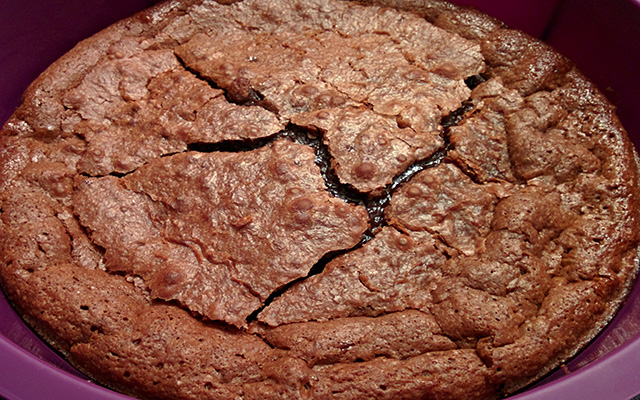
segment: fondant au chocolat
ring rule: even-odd
[[[506,396],[531,383],[575,354],[610,320],[635,281],[638,243],[638,170],[634,150],[607,99],[567,60],[545,44],[476,11],[440,1],[245,0],[241,1],[173,0],[126,19],[84,41],[44,72],[30,87],[0,135],[0,283],[11,301],[38,333],[81,371],[108,387],[144,399],[490,399]]]

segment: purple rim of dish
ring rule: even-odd
[[[602,88],[618,108],[620,117],[636,146],[640,149],[640,116],[636,115],[640,98],[638,77],[631,73],[640,63],[640,52],[632,45],[640,40],[640,0],[620,0],[598,4],[599,0],[559,0],[561,5],[553,10],[558,0],[520,0],[519,4],[527,13],[513,11],[513,0],[457,0],[461,4],[472,5],[507,22],[511,26],[535,35],[544,35],[546,40],[576,62],[580,68]],[[6,120],[18,103],[19,96],[38,73],[78,41],[117,20],[153,4],[155,0],[71,0],[64,2],[6,0],[0,3],[0,70],[0,124]],[[511,398],[515,400],[541,400],[550,398],[627,400],[640,392],[640,285],[636,285],[625,305],[604,332],[563,369],[558,370],[533,387]],[[89,381],[30,331],[0,291],[0,396],[12,400],[87,398],[102,400],[122,400],[130,398],[99,386]],[[591,55],[607,54],[607,60],[600,62]],[[614,62],[610,55],[626,61],[621,64]],[[546,26],[553,13],[553,27]]]

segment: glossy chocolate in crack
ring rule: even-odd
[[[377,0],[373,1],[293,0],[217,2],[186,0],[165,3],[114,26],[81,44],[39,77],[0,134],[0,282],[7,295],[33,327],[78,368],[105,385],[140,398],[169,399],[400,399],[491,399],[510,394],[567,360],[604,327],[628,292],[637,268],[638,231],[638,175],[633,150],[608,101],[565,59],[545,45],[478,12],[438,1]]]

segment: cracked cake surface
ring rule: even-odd
[[[126,19],[81,43],[36,79],[0,133],[0,284],[30,326],[80,370],[102,384],[138,398],[173,399],[494,399],[510,395],[558,366],[586,345],[614,315],[635,280],[639,242],[638,171],[634,150],[608,101],[570,62],[543,43],[474,10],[439,1],[385,0],[244,0],[240,1],[172,0]]]

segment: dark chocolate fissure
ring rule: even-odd
[[[472,90],[482,83],[487,81],[487,78],[481,74],[478,74],[465,78],[464,81],[467,87]]]
[[[261,148],[270,144],[283,136],[286,130],[270,136],[256,139],[236,140],[226,140],[213,143],[207,142],[195,142],[187,144],[187,151],[190,151],[204,153],[213,153],[224,152],[237,153],[253,151]]]
[[[448,142],[449,137],[448,132],[449,128],[457,125],[464,119],[466,114],[473,109],[474,106],[471,100],[465,100],[459,108],[451,112],[447,115],[442,118],[441,123],[444,130],[443,132],[445,141],[448,145],[449,141]]]
[[[288,291],[291,287],[300,282],[307,280],[309,277],[320,274],[325,269],[326,265],[339,256],[350,252],[362,246],[362,242],[351,248],[342,250],[334,251],[327,253],[316,262],[307,275],[289,282],[269,295],[267,299],[263,302],[262,306],[250,314],[247,318],[247,323],[257,321],[258,315],[276,299]]]
[[[133,173],[138,169],[136,168],[133,169],[126,172],[121,172],[113,171],[106,174],[92,174],[85,172],[79,172],[78,175],[87,179],[102,178],[109,176],[114,177],[119,179],[124,178]],[[171,155],[165,155],[161,157],[166,157]],[[173,155],[177,153],[175,153],[170,154]]]

